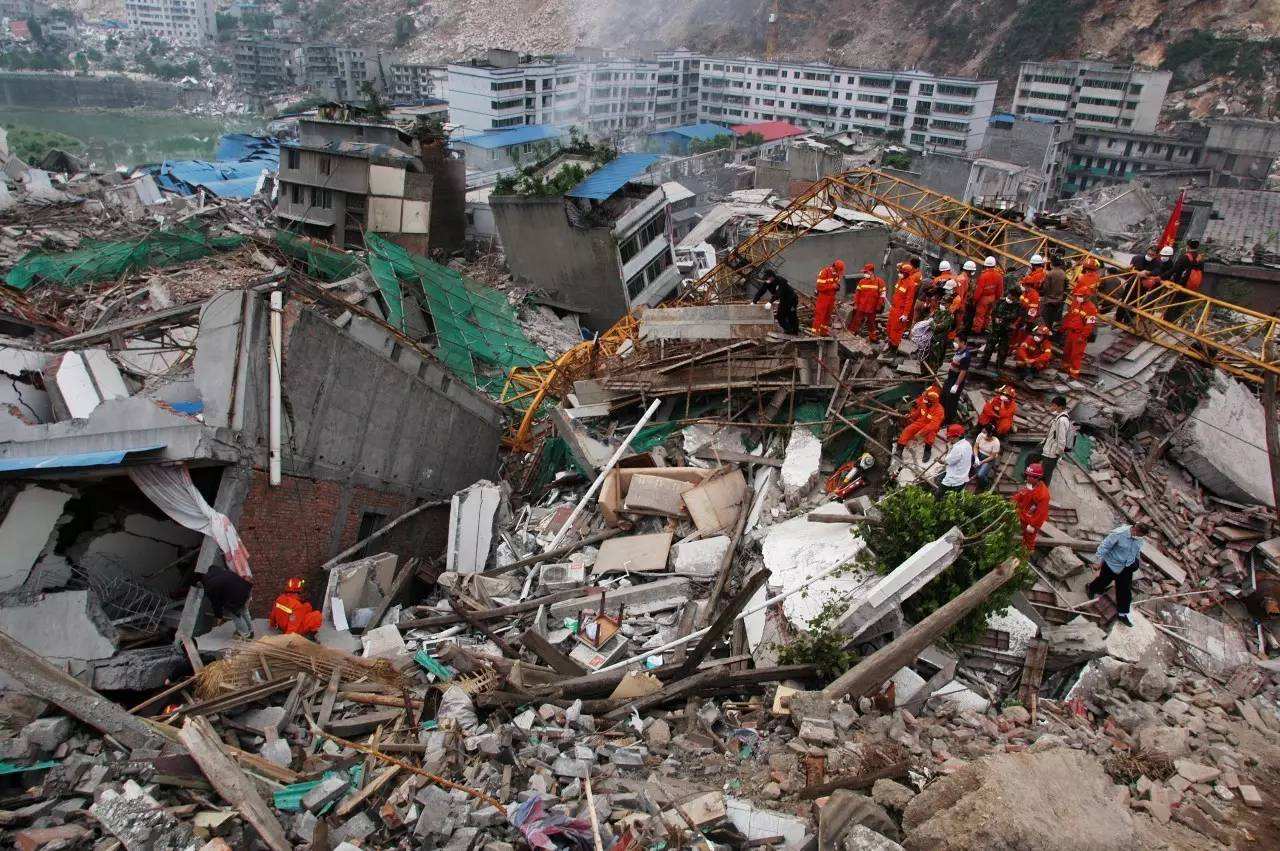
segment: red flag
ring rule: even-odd
[[[1173,208],[1169,219],[1162,233],[1159,243],[1159,247],[1172,246],[1176,243],[1185,194],[1185,190],[1182,190]]]

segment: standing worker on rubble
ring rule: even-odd
[[[814,311],[811,329],[815,336],[829,336],[831,320],[836,306],[836,298],[843,276],[845,266],[842,260],[837,259],[820,271],[816,281]]]
[[[953,336],[967,333],[968,326],[967,321],[971,319],[971,295],[973,287],[973,277],[977,270],[976,262],[967,259],[963,264],[961,274],[955,278],[955,289],[950,302],[950,309],[954,318],[954,327]]]
[[[1097,323],[1098,309],[1089,299],[1081,295],[1073,297],[1072,306],[1062,321],[1063,345],[1063,369],[1071,379],[1078,379],[1087,345],[1094,332]]]
[[[1101,282],[1102,276],[1099,263],[1096,258],[1087,257],[1083,262],[1079,273],[1076,277],[1071,289],[1072,296],[1082,296],[1086,298],[1092,298],[1097,292]]]
[[[1008,356],[1014,335],[1023,312],[1020,300],[1020,289],[1016,283],[1006,289],[1001,300],[996,303],[992,313],[992,319],[980,366],[985,369],[991,364],[994,354],[996,370],[1001,369]]]
[[[1021,342],[1015,352],[1015,363],[1023,381],[1029,380],[1031,376],[1047,367],[1053,358],[1053,348],[1050,339],[1051,331],[1046,325],[1038,325],[1030,335]]]
[[[896,458],[917,436],[922,439],[925,445],[923,460],[927,462],[931,458],[933,446],[945,415],[941,404],[939,390],[936,385],[931,385],[915,400],[907,417],[907,423],[900,435],[891,454]]]
[[[1041,308],[1040,313],[1044,321],[1055,333],[1063,315],[1067,291],[1067,272],[1061,260],[1055,257],[1050,260],[1050,267],[1046,273],[1041,295]]]
[[[887,335],[892,346],[896,348],[900,345],[904,334],[909,330],[914,309],[917,288],[920,278],[917,259],[914,263],[910,261],[898,264],[898,275],[890,305],[887,323]]]
[[[878,316],[884,302],[885,288],[885,280],[875,275],[875,266],[871,262],[864,265],[861,278],[854,291],[853,308],[847,328],[852,334],[857,335],[864,324],[869,325],[868,338],[871,342],[876,342],[878,335]]]
[[[940,499],[951,493],[964,491],[969,482],[975,455],[973,446],[966,436],[966,431],[963,425],[957,423],[949,426],[946,435],[951,445],[944,460],[945,468],[936,496]]]
[[[761,284],[752,300],[753,304],[758,302],[766,292],[770,294],[774,304],[775,318],[784,333],[794,335],[799,333],[799,321],[797,313],[798,296],[787,280],[771,268],[764,272]]]
[[[1037,253],[1032,255],[1028,262],[1030,267],[1029,271],[1024,275],[1020,282],[1023,288],[1035,290],[1039,294],[1047,278],[1047,272],[1045,266],[1045,259]]]
[[[1028,337],[1040,322],[1040,293],[1038,289],[1023,286],[1019,296],[1021,314],[1014,326],[1011,342],[1012,347],[1016,350]]]
[[[935,369],[940,366],[952,337],[952,332],[954,324],[954,317],[946,303],[939,303],[932,317],[930,350],[926,362],[931,368]]]
[[[1048,518],[1050,503],[1050,490],[1043,480],[1043,468],[1038,462],[1027,465],[1024,475],[1025,481],[1024,487],[1016,491],[1011,498],[1017,509],[1022,531],[1022,543],[1029,553],[1034,551],[1035,543],[1041,528]]]
[[[1145,523],[1136,522],[1131,525],[1119,527],[1106,536],[1097,549],[1095,567],[1099,575],[1086,586],[1086,591],[1092,599],[1098,597],[1114,582],[1116,589],[1117,619],[1126,626],[1133,627],[1130,617],[1132,598],[1132,580],[1140,565],[1140,558],[1144,537],[1148,530]]]
[[[1007,436],[1013,429],[1017,408],[1015,388],[1009,385],[1003,385],[996,390],[996,394],[984,405],[978,420],[980,426],[992,426],[996,435],[1001,436]]]
[[[950,362],[948,373],[944,382],[941,400],[945,414],[944,422],[949,423],[954,422],[960,397],[965,388],[973,357],[973,351],[966,338],[962,337],[955,342],[956,348]]]
[[[1004,287],[1004,278],[1002,270],[998,267],[995,256],[987,256],[984,261],[984,269],[977,277],[972,301],[974,307],[973,318],[969,329],[972,333],[981,334],[986,332],[993,308],[1003,295]]]
[[[305,589],[305,580],[296,577],[287,579],[285,590],[276,600],[269,617],[270,624],[281,632],[287,634],[311,635],[316,633],[322,624],[322,612],[316,610],[301,596]]]
[[[1205,257],[1200,250],[1200,244],[1198,240],[1188,240],[1184,253],[1174,262],[1169,279],[1178,285],[1197,293],[1202,286]]]

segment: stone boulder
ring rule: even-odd
[[[912,851],[956,851],[979,848],[989,851],[1058,851],[1066,846],[1076,851],[1097,851],[1142,846],[1133,814],[1120,797],[1121,789],[1115,786],[1095,757],[1058,746],[1041,752],[998,753],[968,765],[929,786],[909,803],[903,816],[904,847]]]

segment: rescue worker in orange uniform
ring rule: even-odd
[[[1038,463],[1031,463],[1025,470],[1025,485],[1013,494],[1011,498],[1017,509],[1021,526],[1023,544],[1029,552],[1034,550],[1035,543],[1041,528],[1048,518],[1050,505],[1050,489],[1043,481],[1043,467]]]
[[[996,434],[1002,437],[1008,434],[1013,430],[1015,417],[1017,412],[1016,389],[1007,384],[997,388],[996,394],[986,402],[979,416],[978,422],[979,426],[993,425]]]
[[[974,310],[971,333],[985,334],[993,306],[1003,295],[1004,277],[993,256],[987,256],[984,261],[984,269],[977,277],[973,296]]]
[[[976,262],[967,259],[963,264],[961,274],[955,278],[956,284],[950,307],[954,320],[952,338],[958,334],[967,332],[965,321],[968,315],[973,284],[973,275],[977,270]]]
[[[895,348],[900,345],[904,335],[910,327],[915,303],[916,293],[920,280],[919,269],[910,262],[905,262],[898,265],[898,276],[890,304],[887,325],[887,334],[890,342]]]
[[[931,317],[936,313],[939,305],[949,303],[950,292],[954,287],[955,280],[950,262],[944,260],[938,264],[938,273],[923,289],[918,295],[917,302],[917,321],[924,318]]]
[[[1098,310],[1091,300],[1077,294],[1062,323],[1063,341],[1063,369],[1071,379],[1078,379],[1087,344],[1095,329],[1097,322]]]
[[[291,578],[287,580],[284,593],[278,596],[270,613],[269,620],[271,626],[286,634],[312,635],[316,633],[322,624],[322,612],[315,609],[301,597],[305,587],[305,580],[298,578]]]
[[[847,328],[853,334],[858,334],[865,323],[869,327],[868,338],[873,342],[877,341],[878,334],[877,319],[884,302],[885,288],[885,280],[875,275],[875,265],[867,262],[863,267],[861,280],[857,284],[854,291],[853,308]]]
[[[1041,325],[1036,327],[1032,335],[1024,340],[1017,349],[1015,355],[1016,363],[1024,380],[1028,379],[1033,372],[1037,372],[1045,368],[1052,359],[1053,351],[1051,342],[1049,338],[1051,333],[1047,326]]]
[[[837,259],[830,265],[822,269],[817,277],[813,319],[811,329],[815,336],[825,336],[829,335],[831,319],[836,305],[836,295],[842,280],[845,266],[842,260]]]
[[[1028,337],[1034,328],[1040,324],[1040,294],[1037,289],[1024,287],[1019,298],[1021,313],[1015,326],[1011,344],[1015,351]]]
[[[932,385],[925,390],[914,402],[907,418],[907,423],[900,435],[893,451],[895,457],[917,437],[921,438],[925,445],[923,460],[931,460],[932,448],[945,417],[945,412],[940,400],[941,394],[937,385]]]
[[[1102,277],[1098,261],[1094,257],[1089,257],[1083,262],[1081,271],[1077,276],[1071,290],[1072,297],[1092,298],[1097,291]]]
[[[1044,258],[1038,254],[1033,254],[1029,261],[1030,269],[1026,275],[1022,278],[1021,283],[1024,289],[1033,289],[1038,291],[1042,288],[1047,277]]]
[[[1177,284],[1195,292],[1202,287],[1205,256],[1200,250],[1200,244],[1198,240],[1189,240],[1183,254],[1175,261],[1170,276],[1170,280]]]

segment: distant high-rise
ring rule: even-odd
[[[179,44],[202,45],[214,41],[217,31],[214,5],[213,0],[124,0],[126,21],[130,30],[160,37]]]
[[[1171,72],[1144,70],[1136,66],[1084,60],[1057,60],[1053,61],[1029,61],[1021,63],[1012,111],[1017,115],[1028,117],[1038,116],[1072,121],[1077,128],[1147,133],[1154,132],[1171,77]]]

